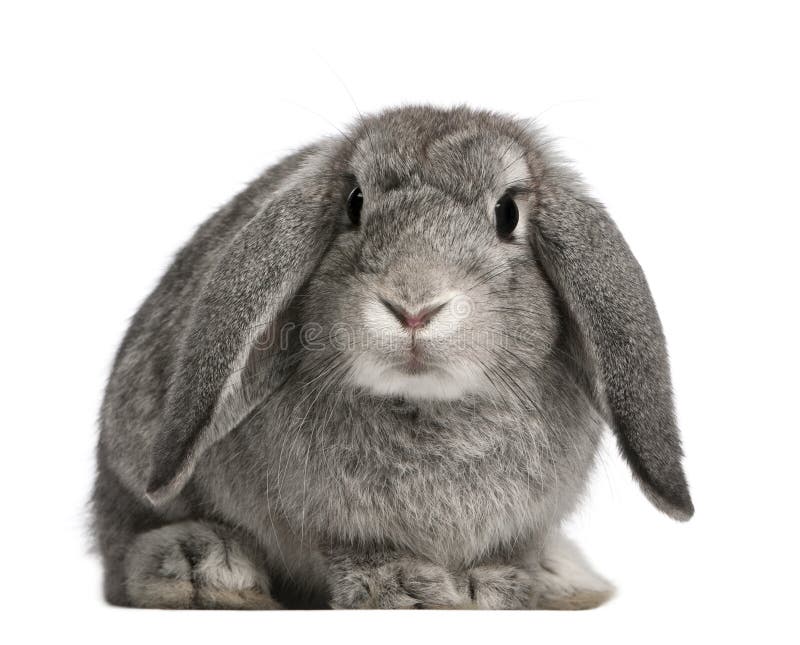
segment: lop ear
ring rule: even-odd
[[[198,459],[207,448],[236,427],[255,406],[280,384],[279,374],[283,359],[279,345],[281,315],[319,262],[333,235],[336,212],[327,205],[326,187],[330,182],[312,158],[269,197],[266,204],[233,238],[209,273],[192,309],[191,317],[182,336],[177,366],[167,395],[164,424],[155,439],[152,451],[151,468],[146,493],[151,502],[159,504],[176,495],[188,480]]]
[[[674,415],[667,351],[660,321],[643,272],[616,226],[600,204],[579,194],[577,189],[559,187],[546,190],[537,208],[532,229],[532,242],[553,285],[560,295],[569,318],[571,333],[577,343],[576,352],[591,396],[615,433],[619,447],[644,493],[657,508],[677,520],[689,520],[694,511],[682,465],[682,449]]]

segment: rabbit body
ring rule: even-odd
[[[134,319],[117,357],[103,404],[94,502],[95,530],[106,570],[106,596],[111,603],[134,606],[260,608],[287,606],[383,607],[586,607],[600,604],[612,591],[560,534],[560,526],[583,494],[605,424],[610,423],[647,496],[672,515],[691,514],[671,417],[663,339],[641,272],[602,210],[529,127],[508,117],[465,109],[422,108],[397,109],[363,120],[347,135],[303,149],[267,171],[198,230]],[[586,277],[567,270],[582,265],[608,267],[612,282],[580,293]],[[610,353],[592,325],[598,320],[620,345]],[[650,432],[650,418],[637,399],[642,390],[661,430]],[[641,375],[641,387],[620,387],[615,377],[620,369],[634,381]],[[500,196],[512,219],[513,234],[501,227]],[[652,437],[666,458],[650,463]],[[630,288],[613,284],[617,270],[626,272]],[[425,305],[425,323],[412,312]]]

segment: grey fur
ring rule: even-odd
[[[671,517],[688,520],[693,511],[681,465],[680,443],[673,417],[667,358],[660,323],[641,270],[602,206],[587,196],[578,178],[546,147],[540,132],[513,118],[464,108],[406,107],[363,119],[343,135],[306,148],[272,167],[200,228],[136,315],[117,356],[103,403],[94,504],[96,533],[106,569],[106,597],[114,604],[142,606],[269,607],[276,595],[285,605],[359,607],[532,607],[543,592],[547,606],[593,606],[611,594],[593,576],[587,589],[547,568],[548,550],[583,492],[605,422],[614,429],[622,451],[648,498]],[[411,339],[393,347],[377,336],[365,308],[384,297],[412,308],[454,290],[473,306],[443,343],[417,339],[443,390],[392,395],[390,379],[372,378],[370,370],[407,357]],[[524,219],[511,241],[496,238],[491,205],[511,186]],[[365,194],[361,226],[348,225],[344,200],[357,183]],[[559,565],[558,570],[589,570],[577,555],[574,567]],[[334,341],[343,329],[348,336],[346,345]],[[420,380],[403,375],[400,388]]]

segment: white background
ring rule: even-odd
[[[490,1],[482,3],[273,3],[3,3],[0,12],[0,253],[2,289],[2,542],[0,574],[5,642],[78,637],[85,642],[254,642],[458,640],[505,642],[676,642],[725,637],[797,642],[798,563],[797,498],[798,234],[798,22],[787,3],[591,4]],[[87,552],[85,503],[90,489],[97,408],[114,351],[132,315],[178,248],[200,222],[265,167],[293,148],[342,126],[361,112],[410,102],[467,103],[540,119],[575,161],[617,221],[647,272],[669,339],[677,402],[697,515],[689,524],[676,524],[649,507],[609,442],[588,500],[571,529],[591,559],[620,589],[615,601],[593,612],[256,613],[135,611],[110,608],[101,601],[99,565]]]

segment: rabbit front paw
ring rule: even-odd
[[[423,559],[410,557],[376,556],[359,557],[341,556],[332,559],[329,586],[331,608],[339,609],[354,609],[361,608],[394,609],[447,608],[464,607],[469,604],[469,599],[458,587],[456,578],[443,567]]]
[[[496,564],[487,564],[470,569],[461,578],[461,585],[466,587],[465,592],[470,600],[471,606],[478,609],[526,609],[533,608],[536,597],[534,591],[533,576],[528,570],[514,565]]]
[[[249,550],[223,527],[203,522],[183,522],[166,526],[141,534],[131,546],[126,559],[126,588],[130,603],[134,606],[147,608],[270,609],[279,607],[270,595],[267,576],[256,564]]]

